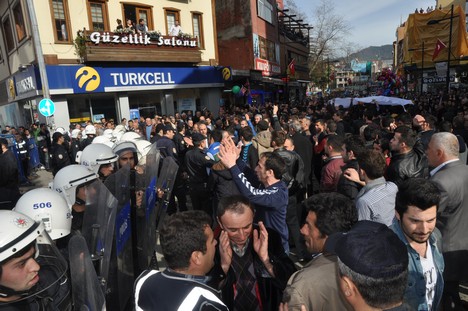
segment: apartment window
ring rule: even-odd
[[[26,31],[23,13],[22,9],[21,2],[18,2],[13,8],[13,12],[15,25],[17,38],[18,42],[21,42],[26,36]]]
[[[194,37],[198,38],[197,39],[197,44],[199,48],[203,49],[204,47],[203,29],[202,14],[198,13],[192,13],[193,33]]]
[[[273,6],[267,1],[269,0],[258,0],[257,3],[257,8],[258,16],[263,19],[270,23],[273,23],[273,15],[274,11],[273,10]]]
[[[149,30],[153,30],[153,19],[152,14],[151,7],[147,6],[149,7],[136,6],[132,4],[123,4],[124,14],[125,21],[126,20],[130,19],[133,23],[138,24],[139,20],[140,19],[144,19]]]
[[[106,31],[110,28],[108,26],[109,24],[107,14],[107,3],[103,1],[88,1],[88,15],[90,18],[90,29],[94,31]]]
[[[7,52],[11,52],[14,48],[15,47],[13,34],[13,30],[11,25],[10,16],[5,16],[7,17],[3,19],[2,23],[4,36],[5,40],[5,44],[7,51]]]
[[[71,42],[70,33],[69,19],[68,6],[68,0],[51,0],[50,4],[51,8],[52,15],[54,28],[54,33],[56,42]]]
[[[166,29],[166,33],[169,34],[169,31],[173,25],[174,25],[176,20],[179,21],[179,23],[182,27],[182,32],[184,32],[183,29],[183,25],[180,24],[180,15],[179,11],[175,9],[165,9]]]

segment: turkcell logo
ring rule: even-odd
[[[101,79],[99,74],[94,68],[87,66],[79,68],[75,75],[75,79],[78,85],[79,89],[89,92],[91,92],[97,89],[101,83]]]

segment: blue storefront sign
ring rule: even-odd
[[[25,99],[38,96],[39,95],[39,91],[42,87],[38,68],[32,65],[28,65],[23,69],[7,79],[6,84],[8,97],[8,101],[11,102]]]
[[[47,72],[50,94],[75,94],[105,92],[134,91],[183,88],[204,87],[223,87],[226,80],[230,78],[223,69],[228,67],[213,67],[209,66],[199,67],[172,68],[150,67],[101,67],[79,66],[56,66],[48,65]]]

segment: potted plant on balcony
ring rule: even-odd
[[[77,35],[74,40],[75,54],[76,55],[80,58],[80,63],[83,63],[86,52],[86,42],[88,38],[85,34],[86,30],[84,27],[83,30],[81,30],[77,31]]]
[[[193,38],[193,36],[191,34],[179,32],[178,36],[176,36],[180,39],[185,40],[189,40]]]
[[[134,34],[135,32],[135,30],[131,28],[127,27],[127,28],[116,29],[112,32],[115,34],[123,35]]]
[[[158,41],[161,36],[161,32],[156,30],[153,31],[149,31],[148,30],[147,35],[150,37],[151,41]]]

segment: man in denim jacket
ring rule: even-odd
[[[408,283],[403,301],[415,310],[437,310],[441,300],[444,283],[443,277],[444,263],[443,257],[440,251],[441,234],[435,226],[436,222],[437,209],[440,201],[440,192],[435,184],[431,181],[420,178],[411,178],[402,183],[396,196],[396,218],[390,228],[394,231],[407,247],[409,258],[408,273]]]

